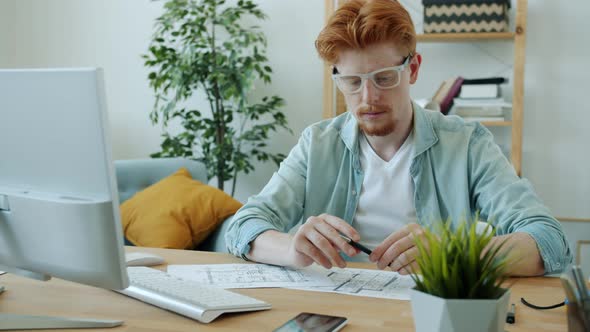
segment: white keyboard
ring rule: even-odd
[[[193,281],[181,279],[159,270],[145,267],[127,267],[130,282],[130,286],[119,292],[142,301],[174,312],[205,323],[209,323],[223,313],[261,310],[270,309],[272,305],[259,300],[223,289],[201,284]]]

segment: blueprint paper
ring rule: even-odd
[[[167,272],[170,274],[183,279],[192,280],[209,285],[222,288],[252,288],[285,287],[290,288],[299,287],[322,286],[329,286],[333,285],[333,281],[326,275],[325,270],[311,267],[303,269],[295,270],[283,267],[263,264],[205,264],[203,265],[169,265]]]
[[[263,264],[208,264],[204,265],[168,265],[168,273],[183,279],[192,280],[209,285],[222,288],[269,288],[278,287],[313,291],[338,293],[351,295],[402,300],[409,300],[409,290],[416,285],[410,276],[404,276],[392,271],[348,268],[341,269],[339,268],[325,269],[315,264],[307,268],[295,270],[283,267]]]
[[[409,300],[409,290],[415,286],[413,279],[407,275],[400,275],[398,272],[377,270],[346,268],[342,269],[338,268],[333,268],[329,270],[324,270],[325,275],[332,281],[332,285],[328,286],[296,287],[288,287],[298,289],[312,291],[331,292],[359,296],[394,299],[401,300]]]

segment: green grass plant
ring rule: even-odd
[[[503,249],[505,242],[500,242],[488,249],[488,245],[495,235],[495,231],[476,234],[477,215],[472,222],[463,221],[454,229],[449,221],[440,223],[424,230],[424,242],[416,241],[416,245],[419,251],[419,255],[416,260],[420,272],[410,274],[416,283],[416,290],[446,299],[498,299],[504,292],[502,285],[507,277],[506,272],[510,261]],[[493,227],[489,223],[487,227]]]

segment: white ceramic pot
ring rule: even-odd
[[[438,297],[412,289],[410,295],[415,327],[417,332],[504,332],[504,328],[510,295],[510,291],[508,288],[501,297],[497,299],[480,300],[478,299],[446,299]]]

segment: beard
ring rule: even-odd
[[[394,116],[393,108],[389,105],[368,105],[361,105],[353,111],[360,129],[368,136],[385,136],[390,134],[395,130],[396,122],[393,116]],[[362,116],[369,113],[380,113],[384,113],[373,119]]]

